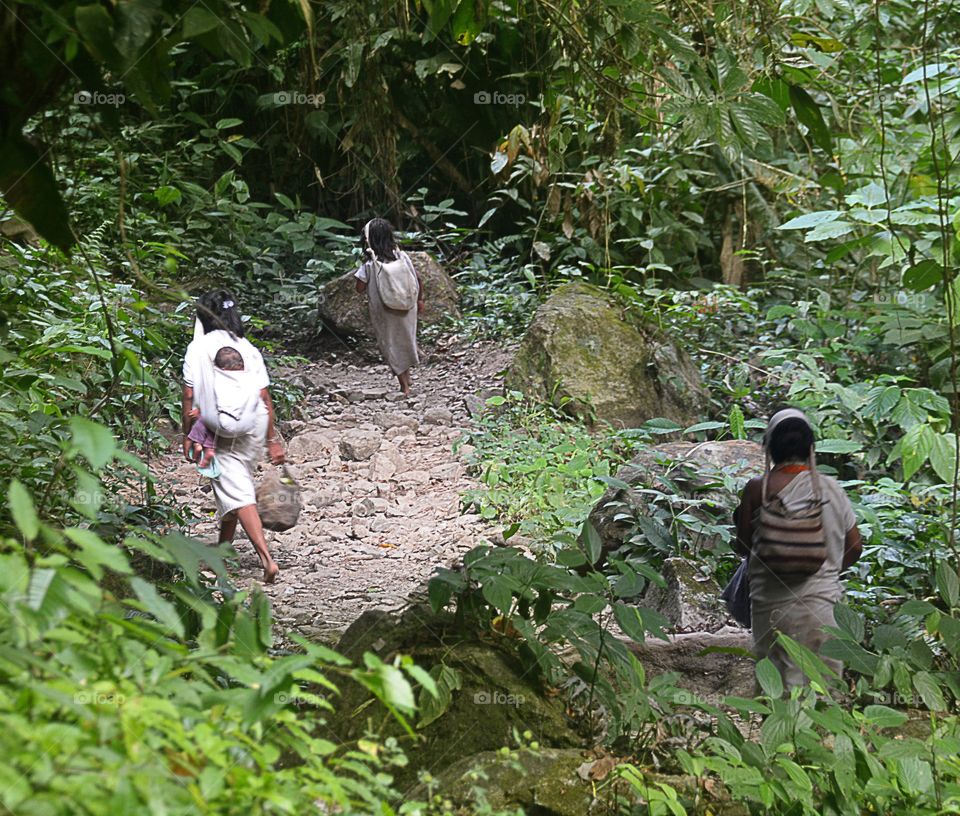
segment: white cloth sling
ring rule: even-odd
[[[199,409],[202,420],[209,430],[219,437],[235,438],[252,432],[257,421],[261,387],[259,373],[251,370],[245,365],[242,371],[228,371],[215,367],[214,360],[217,353],[223,347],[234,348],[245,360],[249,355],[244,353],[243,344],[250,344],[242,338],[234,338],[223,332],[215,332],[197,337],[198,320],[195,326],[194,341],[200,347],[195,359],[197,363],[192,371],[195,404]]]

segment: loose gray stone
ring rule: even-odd
[[[386,430],[394,428],[403,428],[415,431],[419,428],[419,422],[415,417],[395,412],[380,412],[374,415],[373,420],[374,424]]]
[[[286,456],[293,462],[298,463],[327,459],[335,446],[329,436],[319,431],[312,431],[296,436],[288,442]]]
[[[453,421],[453,413],[448,409],[440,407],[428,408],[424,413],[423,418],[424,424],[437,425],[452,425]]]
[[[351,429],[344,432],[340,441],[340,452],[344,459],[355,461],[364,461],[370,459],[380,446],[382,438],[382,434],[376,431],[360,429]]]

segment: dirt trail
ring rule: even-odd
[[[422,364],[415,377],[413,399],[402,400],[385,366],[368,353],[340,348],[322,353],[319,360],[281,373],[306,391],[295,418],[282,421],[290,469],[302,486],[304,506],[298,526],[287,533],[268,533],[268,543],[282,571],[277,584],[262,587],[272,600],[279,627],[331,645],[362,612],[371,609],[395,610],[405,605],[411,593],[421,590],[437,566],[455,566],[466,552],[484,540],[500,541],[498,525],[461,511],[460,495],[475,484],[454,448],[470,421],[465,403],[502,386],[500,374],[510,361],[510,351],[492,343],[461,344],[443,341],[422,351]],[[710,645],[749,647],[748,632],[723,630],[717,634],[703,633],[672,636],[670,642],[652,641],[638,650],[651,675],[679,669],[681,686],[709,700],[738,692],[750,694],[752,665],[730,654],[703,655],[702,650]],[[173,451],[163,459],[160,477],[202,520],[189,532],[204,540],[215,541],[214,503],[209,483]],[[241,588],[261,586],[262,569],[252,547],[241,531],[236,542],[238,557],[232,576]]]
[[[460,494],[474,485],[454,447],[469,419],[464,400],[500,385],[499,374],[509,361],[509,353],[492,343],[452,344],[425,349],[411,400],[401,400],[386,367],[360,352],[345,350],[324,353],[321,360],[285,372],[285,376],[302,385],[306,393],[298,410],[301,418],[283,422],[291,471],[303,487],[304,506],[298,526],[287,533],[268,533],[268,543],[282,571],[277,584],[263,587],[273,602],[279,625],[330,643],[364,610],[397,608],[440,566],[449,566],[496,529],[475,515],[461,513]],[[178,498],[203,519],[190,533],[210,542],[216,539],[213,498],[208,483],[173,452],[164,458],[161,478],[173,486]],[[242,588],[260,584],[261,568],[251,545],[241,533],[236,542],[239,560],[233,576]]]

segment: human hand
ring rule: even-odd
[[[422,314],[425,309],[425,300],[417,300],[417,310],[418,314]]]
[[[198,407],[193,407],[188,413],[188,417],[191,419],[196,420],[200,418],[200,411]]]
[[[283,464],[285,461],[285,453],[282,444],[277,440],[268,442],[267,447],[268,455],[271,462],[276,465]]]

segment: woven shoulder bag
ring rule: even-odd
[[[813,575],[821,569],[827,558],[826,539],[822,521],[822,510],[824,503],[818,474],[812,452],[809,463],[812,494],[807,500],[785,503],[779,495],[769,499],[767,494],[769,467],[765,472],[762,483],[762,503],[755,522],[753,556],[763,563],[769,571],[785,578],[800,578]]]

